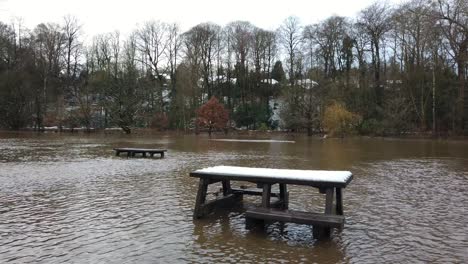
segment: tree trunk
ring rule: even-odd
[[[465,66],[466,60],[464,56],[467,53],[468,39],[460,45],[460,49],[458,55],[457,66],[457,70],[459,86],[458,90],[457,111],[457,128],[458,132],[461,132],[468,127],[464,127],[465,115],[465,110],[468,110],[468,106],[465,105],[465,92],[466,86],[465,88],[466,83],[465,76]]]
[[[464,61],[462,60],[458,60],[457,64],[458,72],[458,79],[459,85],[458,89],[457,110],[457,128],[458,132],[462,132],[464,128],[464,123],[463,125],[464,120],[465,100],[464,101],[465,91]]]
[[[433,65],[432,70],[432,116],[433,114],[432,120],[432,134],[435,138],[436,134],[436,84],[435,69],[435,65]]]
[[[375,61],[374,67],[375,89],[377,105],[382,106],[382,102],[383,90],[380,84],[380,58],[379,41],[378,39],[374,41],[375,51]]]

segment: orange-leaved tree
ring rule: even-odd
[[[211,137],[212,129],[221,129],[226,128],[228,120],[228,113],[224,106],[219,102],[217,98],[213,96],[209,101],[200,107],[197,111],[197,122],[198,126],[208,128],[208,132]]]

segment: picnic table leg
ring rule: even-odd
[[[146,157],[146,152],[142,152],[142,156],[145,157]]]
[[[223,196],[225,196],[233,192],[231,190],[230,180],[223,180],[222,183]]]
[[[130,157],[131,156],[131,152],[129,151],[127,151],[127,157]]]
[[[271,189],[271,184],[267,183],[265,183],[264,185],[263,183],[262,201],[262,207],[268,208],[270,207]]]
[[[326,191],[325,212],[325,214],[332,214],[333,204],[333,202],[334,188],[327,188]]]
[[[120,156],[120,151],[116,151],[116,156]]]
[[[342,189],[340,188],[336,188],[336,214],[339,215],[343,215],[343,204]]]
[[[279,184],[280,198],[282,205],[283,209],[288,209],[289,197],[288,198],[287,185],[285,184]]]
[[[268,208],[270,207],[271,189],[271,184],[265,183],[257,183],[257,186],[261,186],[263,187],[262,198],[262,207]],[[247,218],[246,219],[246,229],[259,228],[263,228],[265,223],[265,221],[261,219]]]
[[[154,157],[154,153],[152,151],[150,154],[151,159],[152,158]]]
[[[165,156],[164,152],[161,152],[161,158],[164,158],[164,154]]]
[[[334,188],[326,188],[325,191],[326,196],[325,205],[325,214],[332,214],[333,212],[333,204]],[[325,237],[329,237],[331,232],[331,228],[330,227],[326,227],[314,226],[313,229],[313,234],[314,238],[318,238],[317,239]]]
[[[208,186],[208,180],[201,178],[200,177],[199,184],[194,211],[193,218],[196,219],[203,217],[203,205],[205,204]]]

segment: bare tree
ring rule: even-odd
[[[245,106],[247,102],[247,91],[249,90],[248,75],[248,64],[249,54],[251,51],[251,44],[253,33],[254,26],[250,23],[245,21],[236,21],[228,24],[227,27],[228,27],[230,47],[232,51],[235,61],[235,69],[237,80],[238,86],[239,84],[240,99],[242,106]]]
[[[71,16],[65,16],[64,21],[62,28],[64,40],[64,47],[63,58],[64,68],[65,72],[63,77],[64,89],[58,101],[57,108],[57,114],[59,125],[59,129],[62,129],[62,123],[65,117],[64,116],[65,108],[64,110],[65,102],[65,95],[68,94],[73,93],[73,91],[77,89],[77,81],[80,69],[80,58],[82,54],[82,50],[83,46],[80,40],[81,30],[81,26],[76,18]],[[78,98],[73,98],[76,100]]]
[[[33,39],[29,31],[22,26],[22,19],[17,19],[12,25],[5,25],[0,22],[0,125],[13,129],[19,129],[29,124],[33,111],[31,106],[34,97],[32,88],[37,78],[35,66]]]
[[[296,74],[294,66],[296,62],[297,53],[301,52],[300,51],[301,44],[303,40],[303,36],[302,29],[299,19],[291,16],[286,19],[280,27],[278,31],[279,40],[286,52],[288,57],[287,61],[289,66],[289,80],[291,86],[295,85],[295,74]]]
[[[432,53],[429,49],[432,42],[434,42],[437,38],[435,27],[435,20],[429,17],[430,12],[430,8],[419,1],[412,1],[402,6],[394,12],[393,21],[394,28],[392,34],[398,38],[397,40],[402,48],[402,52],[403,70],[400,78],[403,79],[408,96],[409,101],[414,112],[418,116],[420,129],[425,131],[427,122],[426,109],[430,99],[431,91],[429,83],[430,78],[427,73],[427,69],[431,67],[431,58]]]
[[[358,19],[358,23],[365,31],[369,35],[371,42],[372,62],[374,74],[374,80],[376,100],[377,105],[382,105],[383,89],[383,85],[381,82],[381,47],[380,45],[383,40],[384,35],[390,28],[391,23],[389,22],[391,10],[387,4],[379,2],[376,2],[361,12]]]
[[[39,131],[43,126],[43,120],[47,110],[47,101],[50,87],[58,86],[58,80],[60,73],[60,58],[62,55],[64,40],[64,36],[61,31],[59,25],[50,23],[48,24],[39,24],[34,31],[35,37],[36,55],[42,81],[42,86],[36,86],[35,101],[36,115],[35,113],[36,123],[36,127]]]
[[[277,46],[277,38],[275,32],[271,31],[266,31],[265,34],[265,57],[263,61],[263,70],[267,75],[268,81],[271,86],[272,82],[272,78],[271,74],[274,62],[276,61],[278,49]]]
[[[464,0],[438,0],[438,6],[435,13],[436,17],[440,20],[439,26],[440,26],[448,42],[450,50],[450,53],[455,61],[456,65],[459,85],[458,90],[458,96],[456,104],[457,112],[457,127],[459,130],[468,128],[468,118],[465,117],[468,115],[468,100],[464,97],[468,95],[466,78],[468,65],[467,63],[468,59],[468,2]]]
[[[341,60],[343,48],[343,42],[347,36],[346,32],[347,24],[344,17],[333,16],[318,24],[305,27],[304,32],[304,38],[307,42],[310,50],[315,46],[317,46],[315,54],[321,57],[321,61],[323,61],[323,66],[324,76],[333,78],[337,76],[338,71],[342,71],[344,67],[342,60]]]
[[[184,65],[183,69],[188,76],[184,76],[184,81],[188,87],[189,93],[192,94],[190,101],[190,107],[194,112],[202,103],[202,89],[199,89],[199,81],[202,75],[202,70],[201,72],[203,56],[202,45],[202,41],[201,34],[198,34],[198,30],[194,28],[188,31],[183,34],[183,44],[185,65]]]
[[[163,76],[161,70],[161,64],[166,58],[166,51],[168,48],[169,43],[168,32],[168,24],[158,21],[151,21],[145,23],[143,27],[136,32],[137,40],[137,48],[144,56],[142,63],[146,66],[150,75],[154,82],[154,91],[150,90],[149,99],[151,108],[153,112],[163,112],[164,108],[163,85]]]
[[[179,53],[182,43],[182,39],[179,26],[175,23],[169,25],[168,30],[169,31],[168,36],[168,46],[166,52],[166,56],[168,60],[168,68],[171,85],[171,89],[172,97],[175,97],[176,89],[176,72],[178,63]]]
[[[213,94],[214,76],[215,72],[214,65],[216,57],[216,49],[218,42],[219,35],[221,31],[220,26],[210,23],[204,23],[196,26],[191,29],[187,33],[193,41],[189,42],[195,45],[199,45],[200,51],[200,58],[201,66],[200,71],[203,79],[202,86],[203,91],[207,94],[205,99],[208,100]]]

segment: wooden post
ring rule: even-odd
[[[127,157],[130,157],[131,156],[131,152],[129,151],[127,151]]]
[[[342,215],[344,214],[343,209],[343,204],[342,189],[340,188],[336,188],[336,214],[338,215]]]
[[[331,233],[331,228],[329,227],[325,227],[313,226],[313,237],[316,239],[329,238]]]
[[[200,178],[199,183],[194,211],[193,218],[195,219],[203,217],[203,206],[206,200],[207,191],[208,185],[208,180],[206,179]]]
[[[325,206],[325,214],[332,214],[333,212],[333,199],[334,189],[333,187],[329,187],[324,190],[324,191],[326,195]],[[313,237],[317,239],[326,238],[330,237],[331,232],[331,228],[327,227],[313,226]]]
[[[279,184],[279,188],[280,194],[279,192],[280,201],[281,199],[283,209],[288,209],[289,199],[287,189],[287,185],[285,184]]]
[[[325,214],[332,214],[333,204],[333,200],[334,188],[327,188],[326,191],[325,212]]]
[[[233,192],[231,190],[230,180],[223,180],[222,182],[223,196],[225,196]]]
[[[269,183],[264,183],[263,185],[262,202],[262,207],[268,208],[270,207],[271,189],[271,184]]]
[[[165,155],[163,150],[161,153],[161,158],[164,158],[164,154]]]

